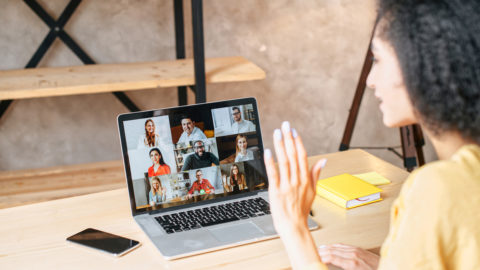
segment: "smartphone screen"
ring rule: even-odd
[[[112,234],[91,228],[89,228],[67,238],[67,241],[69,241],[86,246],[99,250],[107,252],[117,256],[120,256],[135,248],[139,246],[139,242],[134,240],[125,238],[117,235]]]

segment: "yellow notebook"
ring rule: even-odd
[[[344,208],[348,209],[371,203],[381,200],[380,193],[382,190],[360,179],[349,174],[343,174],[336,176],[319,180],[316,187],[317,191],[317,194]]]

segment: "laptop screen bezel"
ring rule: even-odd
[[[260,126],[258,107],[256,99],[252,97],[238,99],[221,101],[189,105],[165,108],[161,109],[136,112],[121,114],[117,117],[118,126],[124,166],[132,214],[133,216],[141,214],[165,212],[205,204],[239,198],[240,197],[251,196],[263,190],[257,190],[245,192],[224,197],[216,198],[204,201],[154,210],[142,209],[137,209],[135,199],[129,158],[124,126],[124,122],[128,121],[167,115],[182,112],[182,110],[201,109],[210,110],[218,108],[229,107],[243,105],[252,104],[257,121],[255,121],[256,129],[256,135],[258,139],[258,147],[263,161],[263,152],[264,154],[263,139]],[[268,188],[268,178],[265,173],[266,186]],[[265,165],[261,162],[264,167]]]

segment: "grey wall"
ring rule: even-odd
[[[207,57],[242,55],[253,61],[267,72],[267,79],[260,81],[208,85],[207,101],[253,96],[258,99],[262,126],[266,147],[272,147],[271,133],[284,120],[289,120],[303,137],[310,155],[337,151],[370,35],[375,15],[374,0],[265,1],[261,0],[205,0],[204,5],[205,44]],[[116,115],[128,111],[110,93],[22,100],[15,101],[0,121],[0,170],[14,170],[117,159],[121,158],[116,123]],[[173,0],[108,0],[102,1],[84,0],[65,28],[97,63],[112,63],[174,59]],[[24,67],[49,30],[21,0],[0,0],[0,69],[18,69]],[[388,129],[383,126],[377,102],[371,91],[366,91],[354,135],[352,145],[400,145],[398,129]],[[168,88],[127,93],[129,97],[144,110],[177,105],[176,89]],[[82,64],[61,41],[56,41],[38,66],[65,66]],[[56,19],[67,4],[67,0],[42,0],[41,4]],[[189,1],[184,1],[187,30],[187,54],[191,56],[191,35]],[[373,153],[400,166],[402,161],[384,150]],[[425,150],[428,161],[436,158],[429,144]],[[193,96],[189,94],[189,101],[193,104]]]

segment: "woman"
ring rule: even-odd
[[[239,171],[238,165],[234,164],[231,166],[230,173],[230,183],[231,191],[235,191],[234,192],[246,189],[248,188],[246,184],[246,182],[244,174],[240,172]]]
[[[253,160],[254,158],[253,153],[252,151],[247,149],[248,144],[246,136],[242,135],[238,135],[236,138],[235,142],[236,148],[236,153],[235,162],[240,162],[244,161]]]
[[[160,135],[156,133],[155,132],[155,125],[152,119],[147,119],[145,123],[145,134],[142,135],[139,140],[137,148],[142,149],[140,148],[160,146],[159,145],[160,139]]]
[[[150,205],[154,206],[155,205],[166,201],[166,190],[162,185],[160,179],[156,176],[152,178],[152,187],[149,193],[149,201]]]
[[[308,171],[306,152],[296,131],[285,121],[274,133],[274,143],[280,171],[276,169],[271,151],[265,150],[265,159],[270,183],[269,192],[272,216],[276,228],[284,243],[294,268],[325,269],[324,263],[330,263],[346,269],[462,269],[480,269],[480,215],[476,207],[480,201],[480,12],[480,4],[475,0],[429,0],[417,1],[379,0],[379,18],[372,44],[372,51],[375,57],[367,82],[380,100],[384,125],[391,127],[419,123],[431,140],[440,160],[417,169],[406,180],[399,196],[392,206],[390,230],[381,250],[381,257],[362,249],[341,244],[322,246],[318,251],[305,223],[315,195],[315,186],[322,166],[321,162],[315,164],[312,170]]]
[[[149,153],[151,159],[153,164],[148,170],[148,175],[149,177],[162,175],[169,174],[170,174],[170,167],[164,162],[163,157],[159,149],[157,148],[152,148]]]

